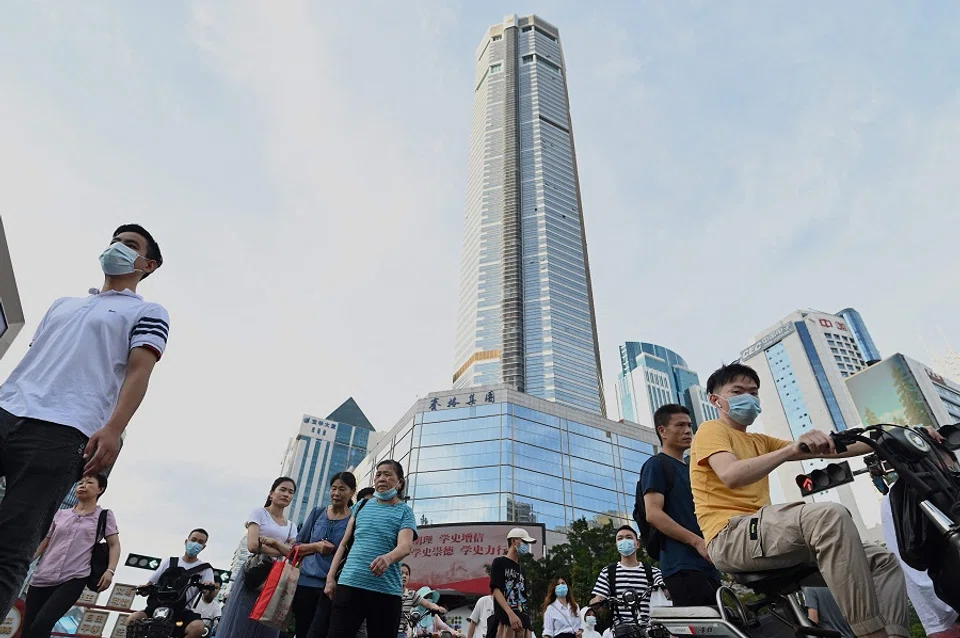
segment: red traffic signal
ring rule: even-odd
[[[847,461],[836,463],[830,463],[825,468],[812,471],[808,474],[801,474],[796,477],[796,482],[801,491],[802,496],[807,496],[828,490],[853,481],[854,476]]]

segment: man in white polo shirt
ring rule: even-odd
[[[71,485],[83,475],[95,475],[112,466],[118,456],[122,433],[144,398],[153,367],[165,351],[169,329],[169,315],[161,305],[144,301],[136,292],[139,283],[163,264],[159,246],[150,234],[138,224],[118,227],[108,248],[99,256],[105,279],[102,289],[84,298],[62,298],[55,301],[40,322],[28,352],[0,388],[0,475],[6,479],[6,492],[0,504],[0,619],[6,615],[16,598],[34,552],[50,526],[53,516]]]

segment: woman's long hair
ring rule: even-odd
[[[548,587],[547,593],[541,610],[541,614],[545,613],[548,607],[556,601],[557,597],[555,591],[557,585],[562,581],[568,588],[568,593],[566,597],[567,601],[570,606],[571,610],[574,614],[578,613],[578,606],[575,600],[574,593],[569,581],[561,576],[558,576],[552,579]]]

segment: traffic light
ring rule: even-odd
[[[807,496],[828,490],[853,481],[854,476],[847,461],[836,463],[830,463],[825,468],[815,470],[807,474],[801,474],[796,477],[796,483],[800,488],[802,496]]]
[[[161,562],[160,558],[130,553],[128,556],[125,565],[129,567],[137,568],[154,571],[159,568]]]

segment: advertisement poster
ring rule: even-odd
[[[126,638],[126,621],[130,614],[121,614],[118,618],[112,630],[110,638]]]
[[[908,426],[919,425],[937,426],[937,424],[922,393],[921,389],[902,355],[895,355],[860,372],[846,379],[846,384],[856,407],[861,423],[868,425],[884,423]]]
[[[82,593],[77,601],[78,604],[95,605],[99,598],[99,593],[91,590],[85,587]]]
[[[419,527],[419,537],[415,542],[411,553],[404,562],[410,565],[412,573],[410,586],[413,590],[423,586],[428,586],[435,590],[484,595],[489,593],[489,575],[487,569],[494,559],[507,553],[506,536],[513,527],[522,527],[538,542],[531,547],[532,555],[538,559],[544,557],[545,525],[535,523],[474,523],[450,525],[428,525]]]

